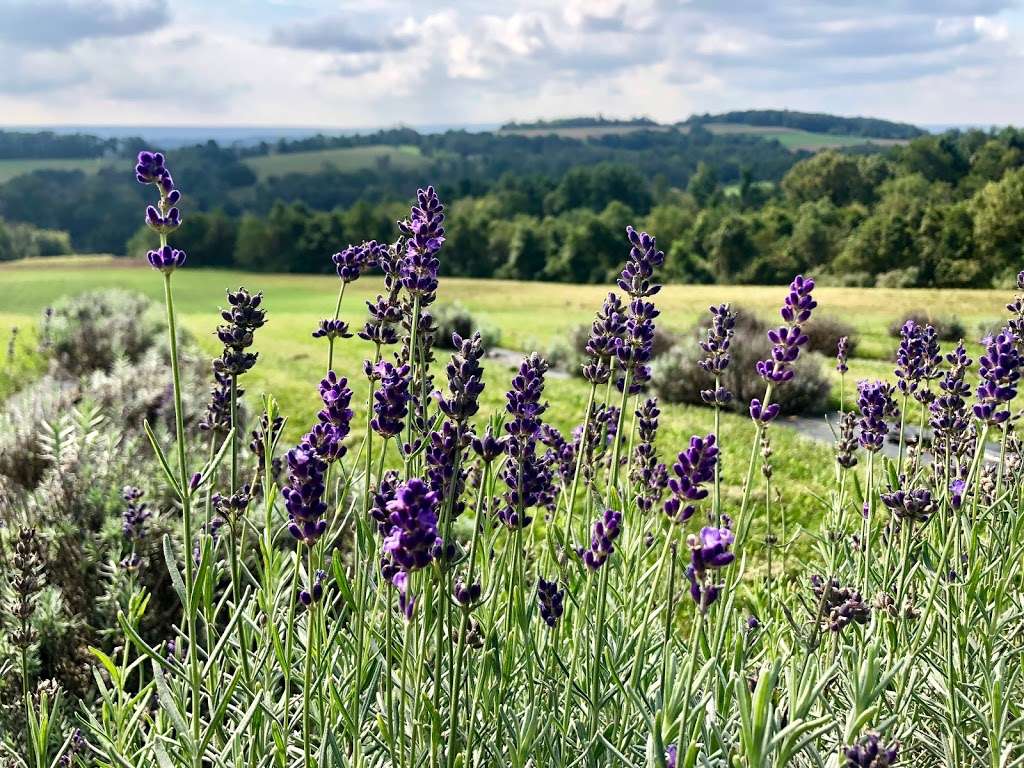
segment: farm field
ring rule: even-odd
[[[288,173],[311,173],[319,171],[325,166],[332,166],[343,172],[348,172],[377,167],[384,162],[396,169],[415,169],[426,163],[417,146],[401,146],[373,145],[355,147],[288,153],[276,153],[263,156],[248,158],[245,162],[261,180],[273,176],[278,176]]]
[[[51,159],[0,159],[0,183],[3,183],[17,176],[41,170],[79,170],[89,173],[95,173],[102,166],[110,161],[100,158],[55,158]]]
[[[907,143],[903,140],[870,138],[860,136],[823,133],[818,133],[791,128],[771,126],[757,126],[735,123],[710,123],[705,126],[712,134],[746,134],[758,136],[767,140],[776,140],[789,149],[795,151],[803,150],[814,151],[831,148],[837,148],[873,144],[883,146],[891,146]]]

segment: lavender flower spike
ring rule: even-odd
[[[339,277],[347,284],[356,281],[363,271],[379,263],[381,252],[386,247],[372,240],[357,246],[350,245],[338,253],[333,254],[332,259]]]
[[[882,449],[889,428],[886,418],[895,419],[900,413],[894,398],[894,387],[890,384],[879,381],[860,381],[858,385],[858,405],[861,415],[858,424],[860,431],[859,443],[870,452],[876,452]]]
[[[585,348],[589,360],[583,367],[583,377],[593,384],[607,383],[611,373],[610,363],[615,354],[616,347],[623,336],[626,328],[625,310],[618,295],[614,293],[609,293],[592,323],[591,332]]]
[[[1016,345],[1016,338],[1008,331],[1004,331],[995,337],[989,337],[984,340],[985,352],[979,359],[979,373],[981,380],[977,389],[977,402],[973,407],[974,414],[979,419],[993,426],[1001,424],[1009,418],[1010,412],[1007,404],[1016,397],[1022,359]]]
[[[371,426],[377,433],[386,438],[399,435],[402,431],[404,420],[408,412],[410,366],[406,364],[397,367],[389,362],[383,361],[373,370],[380,379],[380,387],[374,393],[374,415],[371,421]]]
[[[429,187],[417,191],[417,205],[412,207],[410,219],[399,222],[399,229],[407,237],[406,252],[399,265],[400,283],[412,295],[432,299],[438,283],[439,261],[436,256],[445,240],[444,219],[444,209],[433,187]]]
[[[558,590],[557,579],[548,581],[539,576],[537,586],[537,595],[541,617],[548,627],[554,628],[563,614],[565,590]]]
[[[728,304],[709,307],[712,319],[705,338],[699,343],[706,356],[698,362],[700,368],[715,377],[720,377],[726,370],[730,362],[729,349],[734,332],[737,315]],[[705,404],[721,407],[728,405],[732,398],[732,392],[721,386],[714,390],[701,390],[701,398]]]
[[[797,275],[790,285],[790,290],[779,313],[786,324],[768,332],[768,338],[773,344],[771,359],[757,362],[756,371],[767,382],[782,383],[793,378],[792,364],[797,360],[801,348],[808,340],[801,327],[811,316],[812,311],[817,305],[811,295],[815,284],[813,279]]]
[[[185,252],[181,250],[172,248],[170,245],[164,245],[158,249],[148,251],[147,258],[151,266],[155,269],[165,274],[170,274],[176,269],[181,267],[185,264],[187,256]]]
[[[664,511],[672,521],[681,524],[692,517],[696,509],[694,502],[707,498],[709,491],[702,486],[713,478],[719,451],[714,433],[703,438],[693,436],[687,449],[679,453],[672,469],[675,476],[668,479],[668,488],[673,496],[664,504]]]
[[[544,375],[548,368],[547,362],[535,353],[524,360],[512,382],[512,389],[506,393],[507,403],[506,409],[512,418],[504,426],[508,434],[505,446],[508,457],[503,470],[503,478],[507,487],[504,506],[498,510],[498,516],[507,527],[514,528],[525,527],[533,521],[526,511],[536,506],[550,506],[553,502],[552,471],[548,458],[538,454],[537,450],[542,422],[541,417],[548,405],[541,402],[544,386]]]
[[[711,572],[725,567],[734,560],[735,556],[729,549],[735,539],[734,535],[728,527],[703,527],[699,535],[689,535],[688,542],[691,552],[691,562],[686,572],[690,585],[691,596],[703,614],[718,599],[722,586],[712,582]]]
[[[388,503],[390,530],[383,544],[383,552],[406,572],[412,572],[426,567],[433,559],[436,546],[440,543],[437,526],[437,512],[438,498],[421,479],[414,478],[398,488],[394,499]]]
[[[849,341],[848,336],[844,336],[839,339],[837,344],[836,365],[836,369],[840,374],[844,374],[848,372]]]
[[[327,522],[322,519],[327,510],[327,505],[323,499],[325,490],[324,481],[325,463],[317,454],[314,448],[307,443],[303,443],[287,453],[288,477],[287,485],[283,488],[282,493],[290,519],[289,530],[295,538],[311,547],[327,529]]]
[[[646,232],[639,232],[631,226],[627,226],[626,231],[631,247],[630,254],[617,282],[618,286],[633,299],[651,297],[661,290],[661,285],[651,282],[655,269],[664,263],[665,253],[657,249],[656,239]]]
[[[897,764],[899,743],[884,745],[877,733],[869,733],[856,743],[841,750],[844,759],[843,768],[887,768]]]
[[[622,513],[609,509],[604,512],[602,517],[594,521],[592,528],[592,536],[589,549],[578,552],[584,563],[591,571],[598,571],[614,551],[614,542],[621,533]]]

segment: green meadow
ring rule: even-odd
[[[249,158],[245,162],[261,180],[290,173],[312,173],[320,171],[327,165],[343,172],[349,172],[380,167],[386,165],[399,170],[416,169],[427,163],[417,146],[370,145],[366,146],[287,153],[277,153]]]
[[[244,382],[251,403],[267,392],[277,397],[290,420],[285,436],[292,440],[303,433],[320,404],[315,386],[326,367],[327,344],[310,336],[319,319],[332,313],[340,283],[334,276],[262,274],[184,268],[173,276],[175,304],[183,325],[211,357],[219,351],[213,334],[226,289],[240,286],[263,291],[270,321],[257,335],[255,347],[261,360]],[[39,373],[29,353],[41,310],[63,295],[110,286],[139,292],[162,302],[162,279],[149,268],[106,256],[13,263],[0,268],[0,354],[4,354],[11,327],[19,328],[14,364],[4,360],[0,391],[16,387],[17,377]],[[890,357],[896,343],[886,334],[889,324],[912,310],[932,311],[937,317],[957,316],[974,339],[980,327],[1003,316],[1008,292],[975,290],[898,290],[819,287],[815,292],[820,314],[840,318],[856,326],[861,342],[847,378],[847,403],[857,378],[891,376]],[[438,303],[458,302],[466,306],[481,325],[501,330],[500,346],[521,352],[543,350],[577,324],[589,322],[608,290],[603,286],[447,278],[441,281]],[[799,493],[789,497],[788,521],[794,526],[817,517],[816,495],[822,492],[834,472],[831,448],[786,428],[773,429],[776,474],[793,482]],[[667,286],[657,296],[661,326],[679,332],[689,329],[712,303],[729,302],[770,320],[786,292],[783,286]],[[753,432],[747,417],[724,415],[721,433],[726,492],[737,500]],[[664,405],[659,439],[664,457],[683,448],[691,435],[712,431],[711,410],[683,405]],[[547,418],[564,430],[570,429],[584,409],[588,390],[583,380],[550,376],[546,394],[552,406]],[[355,337],[337,342],[334,368],[351,379],[357,403],[366,397],[361,361],[370,354],[370,344]],[[487,360],[482,415],[501,409],[514,366],[506,358]],[[347,288],[341,315],[358,328],[364,320],[364,302],[380,290],[379,279],[366,276]],[[829,369],[838,399],[839,377]],[[436,350],[437,360],[444,360],[445,350]]]
[[[109,162],[101,158],[55,158],[51,159],[0,159],[0,183],[3,183],[17,176],[41,170],[79,170],[89,173],[96,173],[103,164]]]

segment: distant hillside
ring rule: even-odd
[[[626,134],[641,131],[665,131],[672,130],[673,126],[663,125],[644,117],[625,120],[598,117],[576,117],[521,123],[515,121],[502,125],[498,134],[532,137],[554,135],[564,138],[583,140],[587,139]]]
[[[866,117],[844,117],[822,113],[809,113],[786,110],[747,110],[714,114],[693,115],[685,121],[684,125],[736,124],[760,127],[784,128],[822,134],[830,134],[878,139],[894,139],[907,140],[926,135],[927,131],[911,124]]]
[[[512,121],[501,126],[500,130],[509,131],[572,128],[606,126],[652,127],[660,125],[650,118],[644,117],[633,118],[628,120],[609,118],[600,115],[596,116],[583,116],[526,122]]]

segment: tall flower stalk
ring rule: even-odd
[[[186,260],[186,254],[168,244],[168,235],[181,225],[181,216],[177,204],[181,199],[181,192],[175,185],[162,153],[145,151],[139,153],[135,169],[136,178],[139,183],[154,186],[160,195],[156,205],[147,206],[145,218],[146,224],[159,235],[159,249],[148,252],[147,259],[152,267],[162,273],[172,377],[178,472],[176,492],[182,507],[184,541],[190,546],[194,535],[194,528],[191,503],[190,478],[182,401],[181,376],[176,323],[172,287],[172,276],[175,270],[183,266]],[[190,555],[184,558],[184,578],[185,590],[182,599],[185,616],[188,662],[190,672],[192,737],[196,740],[200,739],[201,690],[197,627],[197,604],[194,592],[194,562]],[[200,759],[197,754],[195,765],[200,766]]]

